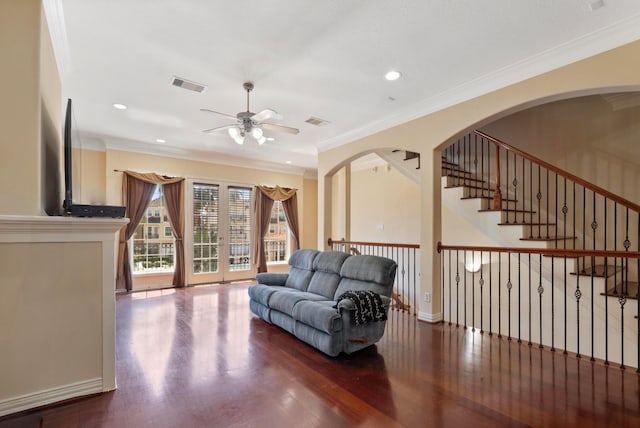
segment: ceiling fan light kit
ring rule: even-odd
[[[299,129],[270,123],[264,121],[274,118],[279,118],[278,114],[275,110],[269,109],[265,109],[258,113],[252,113],[249,108],[249,93],[253,90],[254,86],[252,82],[244,82],[243,87],[247,94],[247,111],[237,113],[235,117],[236,123],[213,128],[202,131],[208,133],[226,130],[231,138],[238,144],[243,144],[246,136],[249,135],[260,145],[264,144],[267,139],[264,135],[263,128],[272,131],[289,133],[294,135],[299,133]],[[201,111],[209,112],[227,117],[233,118],[234,116],[208,109],[201,109]],[[268,140],[273,141],[273,139]]]

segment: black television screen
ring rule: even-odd
[[[62,206],[64,215],[79,217],[103,217],[120,218],[125,216],[125,207],[121,206],[97,205],[92,205],[74,204],[72,192],[72,179],[73,169],[72,161],[73,157],[72,124],[73,115],[72,110],[72,100],[68,99],[67,103],[64,126],[64,171],[65,189],[63,205]]]
[[[72,140],[71,136],[72,118],[72,100],[68,98],[66,109],[64,128],[64,173],[65,189],[63,205],[64,214],[70,214],[73,203],[72,188]]]

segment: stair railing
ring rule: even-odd
[[[598,287],[594,286],[596,279],[595,272],[591,271],[589,280],[580,275],[571,275],[572,263],[584,258],[594,259],[598,257],[618,258],[640,264],[640,252],[634,251],[529,248],[445,245],[438,243],[437,250],[441,255],[442,277],[442,311],[445,322],[483,333],[521,342],[526,341],[529,346],[547,347],[552,351],[560,350],[565,354],[573,353],[578,358],[588,355],[591,361],[601,360],[607,365],[615,361],[623,370],[628,363],[640,372],[640,303],[637,286],[630,296],[620,293],[617,299],[617,305],[601,295],[606,294],[606,280]],[[629,304],[626,309],[627,297],[635,299],[635,304]]]
[[[543,241],[555,248],[591,250],[638,251],[640,240],[640,206],[609,191],[480,131],[476,130],[443,150],[443,175],[447,176],[447,187],[465,187],[465,198],[483,198],[483,211],[502,211],[501,225],[525,225],[526,231],[523,241]],[[628,293],[629,278],[638,278],[639,266],[635,266],[626,259],[601,256],[592,261],[585,256],[579,260],[579,269],[582,274],[587,274],[591,271],[605,271],[614,275],[612,294]]]
[[[394,260],[398,265],[393,289],[391,309],[397,310],[415,315],[417,314],[416,294],[419,289],[419,269],[420,257],[419,252],[420,246],[416,244],[384,243],[340,240],[336,241],[329,238],[328,243],[329,248],[335,251],[340,251],[352,254],[361,254],[381,256]]]

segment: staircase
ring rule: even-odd
[[[579,357],[585,353],[606,363],[619,362],[621,368],[630,363],[640,367],[640,329],[637,275],[640,270],[639,234],[640,207],[613,194],[476,130],[444,150],[442,160],[442,204],[471,225],[460,225],[456,237],[471,236],[470,230],[481,231],[491,240],[491,246],[438,244],[442,259],[443,318],[450,323],[515,339],[574,353]],[[478,256],[482,264],[478,270],[469,270],[467,263]]]
[[[442,160],[443,189],[462,189],[461,200],[479,200],[477,211],[481,213],[499,213],[498,228],[519,228],[519,242],[500,242],[507,246],[531,246],[539,248],[539,244],[553,249],[638,250],[638,241],[632,244],[629,235],[638,237],[638,228],[640,207],[565,172],[476,130],[444,150]],[[638,267],[614,258],[612,263],[608,257],[597,257],[592,260],[578,259],[572,275],[600,278],[607,282],[606,295],[617,298],[638,299]],[[600,213],[596,208],[596,204],[604,208]],[[617,224],[606,224],[613,219]]]

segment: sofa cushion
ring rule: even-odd
[[[315,272],[310,281],[307,291],[321,295],[329,299],[333,299],[337,287],[340,280],[340,270],[345,260],[351,256],[347,253],[336,251],[326,251],[318,254],[315,259],[313,267]]]
[[[294,288],[299,290],[306,291],[313,274],[313,261],[320,251],[307,249],[303,249],[297,251],[292,254],[289,260],[290,269],[285,284],[286,287]]]
[[[357,255],[346,259],[341,269],[341,280],[337,288],[333,298],[335,299],[346,291],[355,290],[370,290],[384,296],[390,296],[392,291],[397,265],[393,260],[383,257],[367,255]]]
[[[323,300],[324,297],[315,294],[284,289],[270,295],[268,306],[271,308],[289,315],[291,315],[294,307],[298,302],[306,300]]]
[[[339,311],[332,306],[336,303],[332,301],[314,301],[307,300],[300,301],[293,307],[292,317],[298,321],[329,334],[341,331],[342,327],[341,317]]]
[[[279,290],[287,290],[285,287],[271,286],[259,284],[248,287],[248,293],[251,299],[256,301],[265,306],[269,306],[269,299],[273,293]]]

